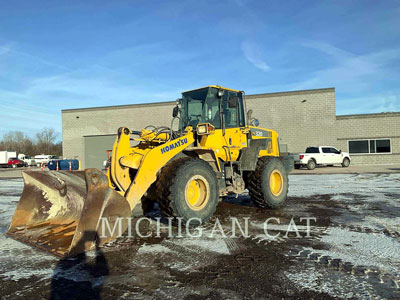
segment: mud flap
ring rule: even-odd
[[[25,184],[22,194],[11,222],[7,235],[15,239],[46,251],[60,257],[73,256],[103,244],[117,237],[125,231],[129,223],[128,219],[131,215],[131,209],[125,198],[113,189],[109,188],[108,179],[105,174],[96,169],[88,169],[84,171],[57,171],[42,172],[30,171],[22,172]]]

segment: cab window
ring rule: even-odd
[[[227,128],[231,128],[238,127],[239,125],[238,118],[239,100],[238,102],[238,106],[236,107],[229,107],[229,98],[233,97],[237,97],[237,93],[236,92],[232,92],[228,91],[230,92],[225,93],[223,97],[223,108],[225,123],[225,127]]]
[[[322,148],[322,152],[325,153],[331,153],[331,152],[330,148],[324,148],[326,147]]]
[[[202,113],[202,106],[203,108],[202,102],[203,101],[199,100],[192,99],[189,106],[188,107],[188,125],[192,126],[195,128],[200,121],[201,121]]]
[[[340,150],[339,152],[338,150],[334,148],[330,148],[331,153],[336,154],[340,154]]]
[[[307,148],[305,153],[319,153],[319,148],[315,147],[309,147]]]
[[[210,101],[210,99],[208,99],[205,104],[205,121],[212,124],[216,129],[220,129],[221,127],[220,119],[219,106],[217,101]]]

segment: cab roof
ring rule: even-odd
[[[194,91],[207,88],[214,88],[226,90],[236,92],[240,93],[239,92],[241,91],[237,90],[228,88],[216,85],[210,85],[205,87],[199,88],[198,88],[182,92],[183,93]]]

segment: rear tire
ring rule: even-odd
[[[348,158],[344,158],[343,162],[342,163],[342,167],[349,167],[350,163],[350,160]]]
[[[265,208],[267,207],[275,209],[283,205],[287,197],[288,187],[288,177],[287,172],[281,160],[273,157],[262,157],[257,160],[256,170],[250,173],[249,178],[248,187],[249,193],[255,205]]]
[[[190,226],[197,226],[206,223],[212,216],[215,212],[219,197],[219,191],[218,184],[215,172],[207,162],[196,158],[182,158],[173,161],[163,168],[160,174],[157,183],[157,201],[163,216],[176,218],[181,217],[183,226],[189,219],[198,218],[190,221]]]
[[[308,171],[309,170],[314,170],[316,166],[316,162],[312,159],[310,159],[307,164]]]
[[[301,167],[301,165],[295,165],[294,168],[296,169],[300,169]]]

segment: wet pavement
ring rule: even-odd
[[[172,228],[172,237],[168,237],[168,230],[163,223],[158,236],[156,218],[160,216],[157,209],[150,213],[151,221],[142,220],[139,227],[141,234],[149,237],[139,237],[135,232],[137,220],[132,223],[133,237],[122,237],[95,251],[91,251],[74,259],[61,260],[4,236],[23,188],[22,179],[0,179],[0,299],[7,299],[312,299],[391,299],[400,297],[400,174],[333,174],[328,175],[291,175],[287,205],[279,210],[260,209],[253,206],[247,195],[228,198],[219,204],[215,215],[211,222],[198,229]],[[199,230],[203,231],[201,237],[195,237]]]

